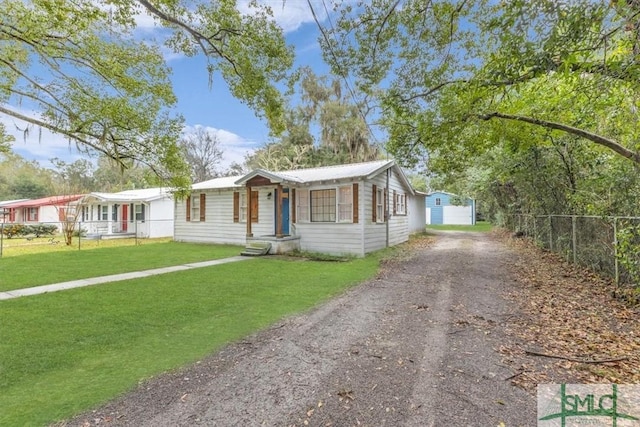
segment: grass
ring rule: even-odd
[[[96,249],[57,251],[0,258],[0,291],[4,291],[79,279],[182,264],[184,263],[202,261],[239,255],[242,247],[227,245],[213,245],[164,241],[156,242],[144,240],[142,245],[112,246]]]
[[[91,239],[78,241],[77,237],[72,237],[72,245],[68,246],[64,244],[64,237],[60,235],[35,238],[29,240],[22,238],[17,238],[7,239],[6,237],[2,239],[2,258],[8,257],[42,253],[61,252],[77,252],[81,250],[125,246],[129,246],[144,245],[154,243],[164,243],[172,241],[172,238],[162,238],[144,239],[126,238],[97,240]],[[52,245],[51,238],[56,243]]]
[[[488,222],[483,221],[479,221],[474,225],[427,225],[426,227],[427,231],[430,230],[460,231],[483,232],[488,232],[492,230],[492,224]]]
[[[0,425],[7,426],[44,425],[73,416],[134,388],[141,380],[195,361],[228,343],[269,325],[287,315],[305,310],[322,301],[375,274],[382,254],[338,263],[291,259],[261,258],[140,279],[4,301],[0,301]],[[146,260],[156,255],[170,258],[184,256],[183,245],[145,246]],[[134,253],[119,252],[120,259],[109,249],[110,262],[129,262]]]

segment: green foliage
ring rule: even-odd
[[[4,224],[0,229],[2,233],[6,238],[11,239],[11,238],[24,235],[25,226],[21,224]]]
[[[15,139],[13,136],[6,133],[6,128],[4,124],[0,122],[0,153],[7,152],[11,151],[10,150],[10,145]]]
[[[134,161],[148,166],[168,185],[183,189],[189,186],[188,168],[177,147],[184,121],[172,112],[176,102],[169,78],[170,72],[155,34],[146,37],[144,32],[133,33],[136,29],[136,18],[142,10],[165,29],[161,34],[169,48],[180,54],[206,56],[209,75],[220,73],[229,85],[232,94],[267,119],[275,135],[283,130],[283,99],[275,84],[284,79],[293,59],[292,50],[286,45],[282,31],[274,22],[269,8],[250,3],[248,13],[241,12],[234,0],[206,2],[114,0],[108,6],[87,0],[71,1],[38,0],[29,2],[8,0],[0,3],[0,14],[5,18],[0,25],[0,113],[28,122],[32,126],[47,129],[66,137],[81,150],[91,154],[100,153],[119,162]],[[37,114],[27,115],[21,112],[23,100]],[[6,146],[5,132],[0,128],[0,146]]]
[[[427,160],[429,170],[439,175],[462,172],[480,156],[492,151],[497,145],[517,143],[518,149],[547,143],[546,138],[562,139],[567,134],[601,147],[614,155],[639,163],[638,148],[640,73],[637,15],[640,10],[637,2],[596,2],[585,0],[562,2],[556,0],[497,2],[481,0],[432,2],[425,0],[402,2],[384,0],[369,4],[341,3],[341,16],[323,44],[323,54],[336,73],[349,75],[371,100],[369,108],[382,107],[380,120],[389,134],[388,150],[403,162],[410,165]]]
[[[46,170],[34,162],[28,162],[23,158],[15,154],[9,153],[0,153],[0,200],[10,200],[30,198],[38,198],[50,195],[52,191],[52,187],[51,183],[53,178],[50,170]]]
[[[56,225],[48,224],[30,224],[24,226],[23,230],[22,235],[26,236],[31,235],[35,236],[37,238],[45,236],[52,236],[57,233],[58,229]]]
[[[309,67],[300,71],[299,89],[302,100],[301,104],[288,109],[285,115],[286,131],[279,139],[268,144],[247,159],[248,166],[252,168],[261,168],[271,170],[286,170],[298,168],[359,162],[377,159],[381,151],[370,142],[370,134],[360,106],[353,103],[352,99],[344,93],[339,79],[328,81],[327,77],[317,76]],[[311,129],[319,128],[319,135],[313,135]]]
[[[37,238],[54,235],[58,230],[57,226],[49,224],[4,224],[2,227],[2,232],[7,238],[22,237],[28,236]]]
[[[617,244],[616,251],[616,256],[619,263],[625,270],[632,281],[632,285],[640,292],[640,225],[634,225],[628,221],[622,220],[618,225],[616,237]]]

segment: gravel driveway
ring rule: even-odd
[[[512,385],[509,380],[516,372],[504,363],[496,350],[506,338],[502,328],[513,314],[509,303],[501,297],[513,280],[507,267],[513,254],[503,245],[486,233],[441,232],[432,244],[417,248],[412,258],[388,263],[377,278],[360,285],[309,312],[293,317],[225,348],[206,359],[179,372],[164,375],[141,385],[139,389],[95,411],[78,417],[66,424],[76,426],[154,426],[459,426],[530,426],[536,424],[535,397]]]

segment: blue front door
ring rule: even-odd
[[[287,235],[289,234],[290,206],[289,208],[289,189],[285,187],[282,191],[282,234]],[[278,209],[278,194],[276,189],[275,194],[276,194],[275,201],[275,227],[277,233]]]

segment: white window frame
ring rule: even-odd
[[[309,201],[310,194],[308,189],[299,189],[296,193],[296,221],[299,222],[306,223],[310,222]]]
[[[247,196],[246,192],[240,192],[239,194],[240,198],[239,205],[239,222],[242,223],[246,223],[247,219]]]
[[[337,209],[336,218],[337,222],[344,223],[353,223],[353,201],[352,184],[347,186],[341,186],[337,188],[337,192],[336,196],[337,202]]]
[[[310,221],[316,223],[335,223],[337,220],[337,188],[333,187],[329,188],[321,188],[310,190]],[[314,198],[314,193],[327,192],[333,191],[333,206],[329,203],[325,205],[330,210],[327,212],[318,213],[317,216],[323,215],[323,220],[314,219],[314,206],[313,202]],[[325,216],[329,216],[329,219],[324,218]]]
[[[406,195],[403,193],[399,193],[397,194],[396,195],[396,214],[399,215],[406,215]]]
[[[38,208],[36,207],[31,207],[27,208],[27,215],[26,213],[27,221],[30,222],[34,222],[38,220]]]
[[[377,188],[376,193],[376,223],[384,223],[386,218],[386,214],[384,211],[384,204],[385,206],[384,197],[385,192],[383,188]]]
[[[134,214],[135,221],[145,222],[145,210],[142,203],[138,204],[135,204],[134,206],[135,212],[135,216]]]
[[[191,197],[190,210],[191,208],[190,218],[192,222],[199,222],[200,220],[200,196],[201,195],[197,194],[193,196],[195,197]]]
[[[436,199],[435,197],[435,206],[441,206],[441,198],[437,197]]]
[[[299,189],[296,193],[296,221],[300,223],[353,223],[353,185],[343,185],[345,186],[323,188],[305,189]],[[327,220],[321,221],[313,219],[313,205],[312,200],[314,192],[322,192],[325,191],[334,191],[334,205],[333,212],[324,213],[324,215],[333,216],[333,220]]]

